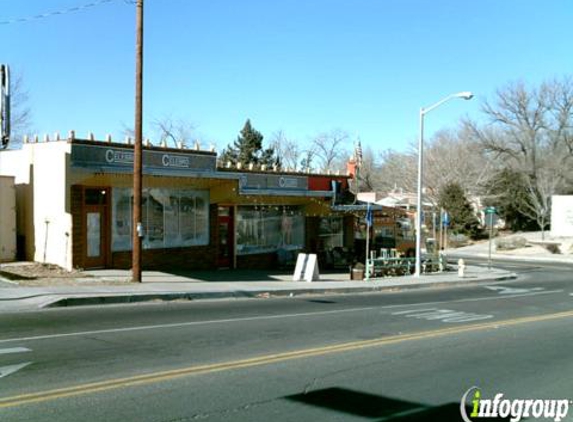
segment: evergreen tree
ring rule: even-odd
[[[463,188],[457,183],[450,183],[443,188],[440,192],[438,203],[440,207],[447,211],[450,217],[450,226],[453,232],[467,235],[472,238],[476,238],[480,236],[481,232],[479,221],[470,203],[466,197]]]
[[[507,168],[498,172],[491,180],[491,185],[489,191],[488,205],[492,205],[496,207],[498,215],[502,217],[507,225],[512,231],[526,230],[537,230],[537,224],[534,220],[524,215],[521,210],[529,199],[527,193],[527,187],[523,175],[517,171],[512,169]]]
[[[263,148],[263,136],[260,132],[253,128],[249,118],[232,146],[230,145],[221,153],[220,160],[224,164],[230,161],[233,164],[241,163],[244,167],[251,163],[258,165],[264,165],[268,167],[276,166],[280,167],[280,159],[276,155],[274,148],[271,147],[266,149]]]

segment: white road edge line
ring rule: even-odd
[[[0,343],[4,343],[11,342],[50,339],[87,335],[128,332],[154,329],[175,328],[179,327],[227,323],[264,320],[290,318],[308,316],[323,315],[371,310],[377,309],[377,307],[365,307],[361,308],[354,308],[341,310],[323,311],[292,314],[259,316],[253,317],[244,317],[240,318],[184,322],[180,323],[162,324],[130,327],[76,332],[35,336],[7,339],[0,340]]]
[[[20,353],[23,352],[31,352],[32,350],[28,348],[22,347],[16,347],[12,348],[8,348],[0,349],[0,354]]]
[[[438,301],[421,303],[366,307],[337,310],[312,312],[290,314],[278,315],[272,315],[226,319],[187,322],[141,326],[98,330],[55,334],[43,335],[15,338],[1,339],[0,344],[3,343],[28,341],[53,339],[69,337],[77,337],[86,335],[119,333],[154,329],[175,328],[189,326],[193,326],[251,321],[291,318],[295,318],[309,316],[317,316],[366,311],[430,305],[449,303],[458,303],[473,302],[489,300],[502,300],[514,298],[542,295],[562,292],[565,290],[553,290],[551,291],[546,291],[503,296],[499,295],[488,297],[464,299],[449,301]]]

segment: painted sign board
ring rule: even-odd
[[[554,237],[573,237],[573,195],[552,195],[551,220],[551,235]]]
[[[119,144],[89,143],[73,143],[71,153],[71,166],[80,167],[106,172],[111,172],[119,170],[128,170],[133,168],[134,156],[133,147]],[[143,148],[143,171],[151,173],[155,170],[170,171],[200,171],[207,172],[216,170],[216,154],[204,151],[179,150],[159,148]]]
[[[306,176],[271,174],[255,174],[245,173],[240,176],[240,190],[285,190],[306,191],[308,188],[308,177]]]

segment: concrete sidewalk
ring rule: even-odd
[[[462,285],[493,282],[515,278],[515,274],[507,271],[468,266],[464,278],[459,277],[457,272],[425,274],[418,278],[411,276],[380,278],[367,281],[349,280],[349,273],[322,274],[320,281],[310,282],[293,282],[291,274],[282,273],[268,273],[260,271],[226,271],[192,272],[185,274],[175,274],[153,271],[144,271],[142,284],[129,283],[130,271],[108,270],[87,271],[81,274],[88,276],[74,279],[70,285],[25,286],[10,284],[5,281],[0,283],[0,312],[30,311],[48,307],[112,304],[154,301],[248,298],[288,297],[313,294],[336,294],[407,290],[408,289]]]
[[[536,243],[541,241],[541,232],[532,232],[530,233],[517,233],[508,237],[524,237],[528,243],[527,247],[513,250],[499,251],[496,247],[497,238],[492,240],[491,256],[492,260],[498,261],[538,263],[552,263],[569,264],[573,265],[573,255],[572,250],[573,239],[569,238],[551,238],[548,234],[545,239],[560,242],[562,253],[556,254],[550,252],[546,249]],[[489,255],[489,242],[486,241],[455,249],[447,249],[446,254],[451,263],[460,258],[475,258],[488,259]]]

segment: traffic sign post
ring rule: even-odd
[[[493,227],[493,216],[496,212],[496,211],[495,207],[489,207],[485,208],[485,214],[490,216],[489,217],[489,224],[490,228],[489,233],[489,242],[488,261],[488,269],[492,270],[491,269],[491,258]]]
[[[447,211],[446,211],[442,209],[441,215],[440,234],[440,249],[444,251],[447,247],[447,231],[448,227],[450,224],[450,217]]]

